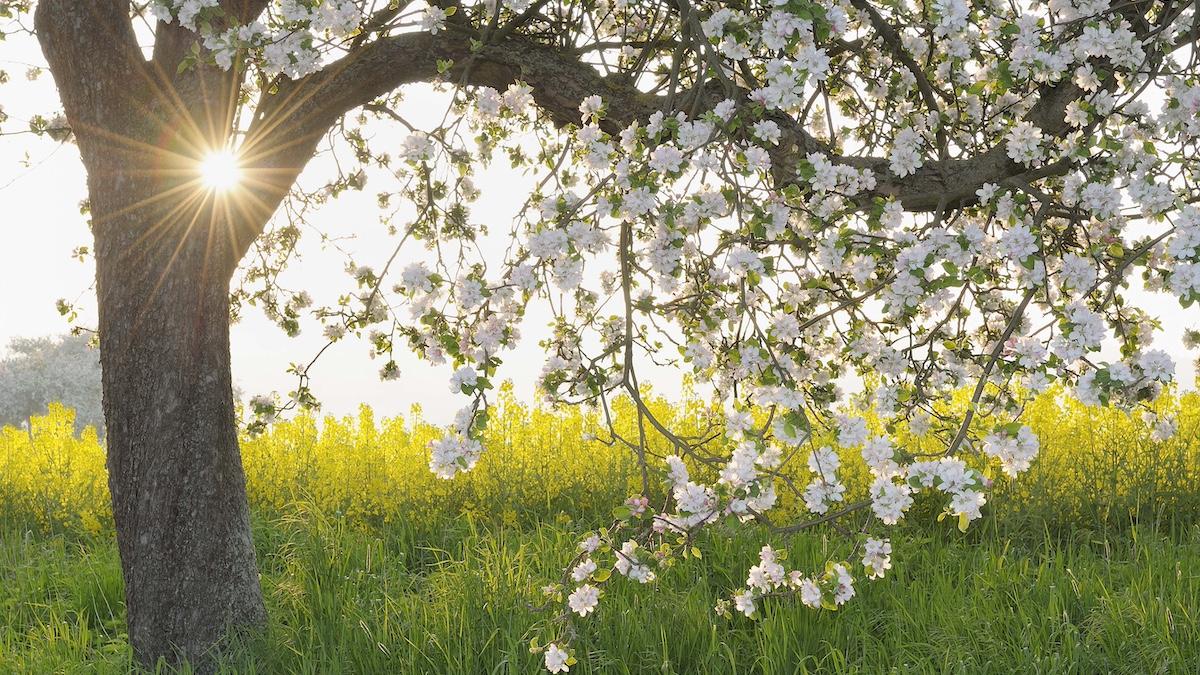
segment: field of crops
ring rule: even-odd
[[[859,585],[859,596],[836,612],[817,612],[789,602],[767,603],[759,620],[719,617],[712,607],[740,584],[763,543],[788,549],[793,565],[816,567],[846,544],[835,530],[818,528],[784,539],[750,528],[713,527],[698,542],[704,558],[677,565],[651,585],[611,584],[596,614],[580,622],[571,673],[1196,673],[1200,665],[1200,396],[1160,402],[1163,414],[1177,416],[1179,431],[1170,441],[1154,442],[1141,419],[1047,395],[1027,411],[1043,451],[1032,469],[1012,485],[1000,479],[983,517],[964,534],[919,503],[892,537],[894,567],[885,579]],[[474,472],[446,482],[428,472],[426,443],[438,433],[415,412],[405,419],[376,420],[367,408],[356,418],[288,421],[243,444],[262,580],[271,616],[270,630],[227,667],[230,673],[539,673],[541,659],[528,649],[541,587],[561,573],[582,533],[610,520],[613,509],[641,483],[628,452],[590,439],[599,421],[585,412],[528,408],[506,395],[488,433],[487,452]],[[5,429],[0,440],[0,673],[126,673],[131,661],[123,630],[121,577],[108,512],[102,445],[91,431],[74,435],[69,411],[55,409],[25,430]],[[657,410],[683,427],[708,425],[713,412],[694,400],[675,407],[660,399]],[[849,491],[866,488],[853,482],[853,458],[845,458]],[[784,500],[779,509],[798,511],[803,505]]]

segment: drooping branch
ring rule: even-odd
[[[87,2],[72,0],[44,0],[38,3],[35,14],[35,28],[44,53],[59,90],[68,120],[74,128],[120,133],[133,123],[128,112],[145,98],[144,63],[129,16],[129,3],[121,0],[95,0]],[[86,138],[81,138],[81,149],[86,153],[92,149]]]

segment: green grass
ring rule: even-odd
[[[581,622],[575,673],[1200,673],[1200,525],[1177,525],[1163,532],[1144,524],[1109,533],[1010,537],[986,521],[963,536],[953,529],[906,529],[893,536],[895,567],[884,580],[859,583],[859,596],[836,613],[818,612],[787,602],[768,605],[760,621],[717,618],[711,607],[738,583],[763,542],[758,536],[713,530],[701,544],[705,558],[668,571],[652,586],[612,583],[596,615]],[[226,669],[237,673],[536,673],[541,661],[529,653],[527,629],[541,617],[529,608],[540,586],[556,574],[579,538],[569,525],[482,529],[461,518],[444,518],[423,528],[352,529],[344,522],[303,509],[292,515],[258,519],[255,528],[271,623],[269,632]],[[123,623],[122,588],[114,542],[67,535],[37,535],[9,524],[0,547],[0,673],[125,673],[131,664]],[[810,532],[787,540],[792,563],[818,565],[841,540]]]
[[[1044,444],[1037,463],[1017,481],[998,480],[981,518],[963,535],[950,523],[935,522],[946,500],[929,492],[919,495],[902,528],[890,529],[895,567],[883,581],[858,580],[859,596],[835,613],[814,611],[791,602],[767,604],[759,621],[719,618],[712,607],[740,585],[763,543],[790,549],[789,564],[808,573],[847,553],[848,542],[833,530],[813,530],[782,541],[753,529],[710,528],[699,543],[704,557],[667,570],[653,586],[633,586],[618,578],[607,587],[597,614],[578,622],[573,673],[692,673],[787,675],[794,673],[1200,673],[1200,395],[1192,393],[1177,408],[1181,432],[1167,443],[1151,443],[1135,417],[1042,398],[1028,413]],[[271,619],[268,632],[225,665],[229,673],[323,673],[475,674],[544,672],[527,644],[542,616],[529,608],[542,600],[538,588],[559,576],[585,530],[604,522],[637,480],[630,456],[580,443],[584,423],[577,410],[560,414],[515,407],[497,421],[494,449],[474,472],[451,482],[435,480],[425,469],[427,438],[400,424],[376,424],[369,415],[326,423],[319,438],[312,419],[278,425],[249,447],[259,564]],[[0,673],[127,673],[130,668],[118,558],[110,535],[91,538],[82,533],[110,528],[103,484],[103,450],[95,439],[74,439],[62,410],[36,438],[14,430],[0,435],[0,456],[0,559]]]

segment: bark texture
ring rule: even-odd
[[[263,625],[266,618],[253,548],[231,383],[229,335],[229,284],[249,232],[262,228],[267,214],[235,208],[197,186],[191,166],[205,147],[220,147],[228,136],[230,95],[236,88],[231,75],[199,71],[183,79],[169,78],[141,57],[128,20],[128,3],[112,1],[43,0],[38,7],[35,23],[87,170],[95,248],[104,409],[106,417],[109,483],[125,588],[129,638],[139,663],[150,667],[164,657],[171,666],[187,660],[199,673],[209,671],[225,638],[240,629]]]
[[[98,219],[107,217],[106,234],[95,238],[105,417],[107,422],[109,481],[125,584],[130,640],[140,661],[148,665],[161,657],[184,659],[205,671],[227,632],[264,623],[265,615],[251,537],[244,477],[238,443],[230,372],[228,279],[217,259],[227,254],[215,249],[209,228],[222,226],[218,219],[199,220],[189,229],[186,221],[147,219],[145,210],[135,208],[120,216],[109,217],[127,207],[129,192],[123,189],[119,167],[90,184]],[[148,246],[135,240],[147,236],[158,241]],[[151,232],[156,226],[164,230],[161,240]]]

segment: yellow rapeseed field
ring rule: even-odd
[[[483,521],[513,524],[603,516],[628,495],[640,492],[640,478],[632,453],[618,443],[609,443],[602,413],[575,408],[554,409],[523,404],[505,386],[485,438],[485,453],[475,470],[452,480],[441,480],[428,471],[428,444],[440,431],[416,410],[404,417],[377,420],[369,406],[363,406],[357,416],[341,418],[300,415],[242,443],[250,499],[257,512],[281,513],[302,502],[361,526],[398,520],[434,522],[448,513]],[[1055,390],[1036,399],[1024,418],[1041,438],[1042,450],[1032,469],[1014,482],[992,472],[999,479],[989,507],[1011,516],[1033,513],[1070,523],[1111,522],[1199,509],[1200,451],[1196,437],[1200,415],[1200,396],[1165,397],[1154,405],[1159,414],[1178,419],[1178,433],[1167,442],[1154,441],[1139,414],[1085,406]],[[5,428],[0,434],[0,517],[17,518],[36,527],[99,533],[111,527],[103,445],[92,428],[73,434],[74,414],[55,404],[44,417],[33,418],[28,430]],[[720,428],[720,411],[690,395],[677,404],[655,396],[649,400],[657,416],[686,433],[698,435]],[[851,500],[865,493],[868,472],[857,454],[846,452],[843,475]],[[629,401],[617,401],[613,412],[618,431],[626,438],[637,438],[636,417]],[[779,510],[783,517],[799,515],[804,505],[782,490]],[[650,455],[659,457],[669,451],[669,445],[651,435]],[[804,461],[791,464],[800,487],[809,479]],[[910,449],[933,440],[915,438],[902,429],[899,437]]]

